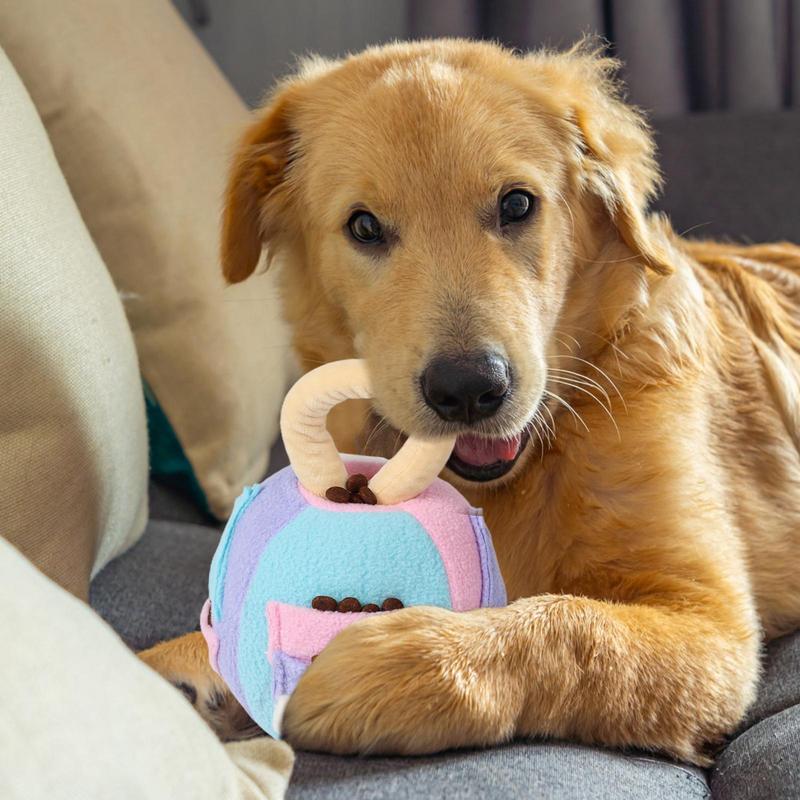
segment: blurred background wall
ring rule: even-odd
[[[800,106],[800,0],[174,0],[176,5],[241,95],[255,105],[276,78],[290,69],[295,57],[312,51],[332,57],[393,39],[445,36],[491,37],[516,48],[531,49],[544,44],[564,48],[589,31],[605,36],[611,53],[623,59],[631,100],[659,117],[697,110],[771,110]]]

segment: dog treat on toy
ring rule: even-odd
[[[364,618],[419,604],[460,611],[506,604],[506,594],[484,518],[456,489],[437,477],[451,453],[455,437],[435,440],[409,439],[391,460],[338,454],[325,425],[329,409],[348,398],[371,398],[371,385],[364,361],[354,359],[327,364],[303,376],[286,395],[281,415],[281,431],[291,465],[241,493],[211,563],[208,598],[201,613],[201,628],[208,644],[210,663],[256,723],[276,737],[282,708],[305,670],[334,636],[345,627]]]

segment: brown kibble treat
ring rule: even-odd
[[[369,505],[373,505],[377,504],[377,499],[375,495],[372,491],[368,486],[362,486],[358,491],[357,495],[361,502]]]
[[[349,613],[360,612],[362,608],[360,601],[353,597],[347,597],[338,602],[337,608],[337,612]]]
[[[351,494],[345,487],[333,486],[326,490],[325,496],[329,501],[337,503],[346,503],[351,502]]]
[[[368,603],[362,607],[362,612],[372,613],[381,611],[381,608],[376,604],[372,603]]]
[[[313,598],[311,605],[313,609],[321,611],[337,611],[337,602],[333,597],[327,596],[317,596]]]
[[[363,504],[364,500],[357,494],[359,493],[351,493],[350,498],[350,502],[358,504]]]
[[[398,610],[404,608],[404,604],[399,599],[392,597],[385,599],[382,604],[382,610],[387,611]]]
[[[356,493],[360,489],[368,485],[368,480],[365,475],[358,473],[349,476],[346,482],[346,487],[349,492]]]

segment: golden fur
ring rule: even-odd
[[[229,281],[243,281],[256,267],[263,244],[279,266],[286,310],[302,367],[353,356],[367,357],[377,390],[375,409],[391,450],[396,431],[435,432],[442,426],[420,400],[416,376],[433,353],[501,346],[515,369],[515,392],[500,414],[477,428],[486,435],[507,435],[528,425],[534,436],[510,475],[491,485],[470,484],[445,473],[486,514],[512,602],[508,607],[463,614],[417,607],[362,622],[339,635],[302,678],[283,719],[286,736],[296,746],[339,752],[416,753],[500,742],[521,734],[554,736],[607,745],[649,748],[700,764],[741,719],[757,690],[761,641],[795,629],[800,619],[800,249],[787,243],[749,247],[681,240],[664,220],[645,211],[660,185],[652,138],[640,115],[623,103],[611,77],[615,64],[585,48],[519,57],[492,44],[447,40],[377,47],[340,62],[313,61],[280,87],[246,134],[233,163],[224,219],[222,262]],[[506,186],[527,186],[539,199],[534,221],[507,237],[484,221]],[[353,205],[363,205],[393,226],[397,238],[383,254],[366,253],[347,239],[342,228]],[[143,657],[180,681],[182,646],[168,642]],[[341,445],[352,448],[363,420],[358,412],[340,423]]]

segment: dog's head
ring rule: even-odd
[[[242,281],[256,269],[263,247],[282,260],[284,294],[297,348],[306,365],[356,355],[367,358],[374,381],[376,410],[398,430],[423,435],[455,430],[461,435],[450,468],[467,480],[495,480],[510,472],[526,440],[528,426],[549,395],[548,378],[565,338],[580,342],[620,312],[647,270],[668,272],[668,253],[646,219],[645,208],[658,183],[652,140],[640,116],[621,101],[610,76],[615,64],[581,46],[567,53],[517,56],[495,45],[447,40],[376,48],[339,62],[313,60],[280,86],[248,131],[235,157],[226,198],[222,247],[223,271],[230,282]]]

